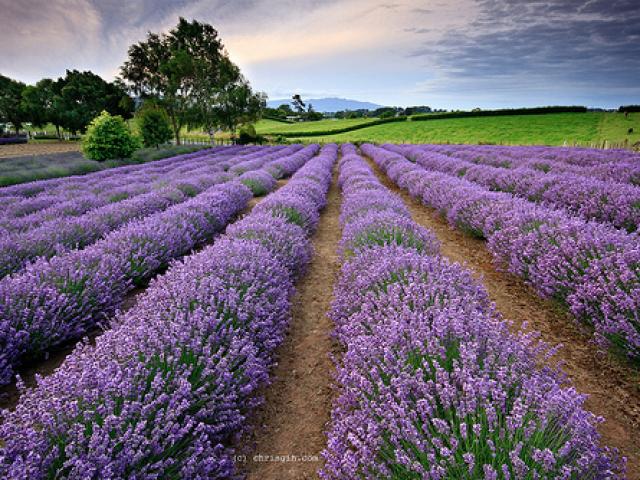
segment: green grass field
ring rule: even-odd
[[[623,146],[625,140],[629,146],[640,141],[640,113],[631,113],[627,119],[620,113],[589,112],[585,113],[555,113],[551,114],[441,119],[422,121],[407,121],[370,126],[365,126],[377,118],[344,119],[328,119],[312,122],[285,123],[267,119],[260,120],[255,125],[258,134],[270,136],[281,134],[291,141],[308,143],[313,142],[360,142],[365,141],[403,143],[484,143],[518,145],[558,145],[601,146],[606,139],[609,146]],[[344,133],[326,134],[296,138],[292,135],[298,132],[328,132],[354,126],[362,126],[362,128]],[[189,132],[184,128],[182,134],[185,139],[208,140],[209,135],[196,131]],[[627,133],[630,128],[634,130],[632,134]],[[131,127],[135,130],[134,120]]]
[[[310,132],[318,130],[322,131],[335,130],[356,125],[365,125],[370,122],[378,119],[375,118],[358,118],[356,119],[326,119],[317,121],[309,122],[284,123],[266,119],[261,120],[255,124],[256,132],[262,135],[271,135],[281,133],[286,135],[289,132]]]
[[[292,141],[311,142],[349,142],[364,141],[406,143],[473,143],[563,145],[564,143],[585,146],[600,144],[606,140],[610,143],[621,144],[627,139],[629,145],[640,141],[640,113],[631,114],[626,119],[623,114],[615,113],[587,112],[589,113],[572,113],[443,119],[424,121],[411,121],[371,126],[345,133],[301,138],[288,138]],[[334,124],[338,129],[345,120],[336,120]],[[312,129],[315,122],[304,123],[307,128]],[[299,125],[288,125],[284,127],[296,127],[300,131]],[[629,128],[635,129],[631,135],[627,133]],[[316,128],[321,131],[321,125]]]

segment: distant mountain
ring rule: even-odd
[[[374,110],[383,106],[374,103],[334,97],[329,98],[308,99],[304,98],[302,99],[307,105],[311,103],[315,111],[322,112],[334,112],[346,110],[352,110],[365,109]],[[281,99],[277,100],[269,100],[267,103],[268,107],[275,108],[283,104],[290,104],[291,99]]]

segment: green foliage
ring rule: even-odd
[[[264,103],[264,96],[254,94],[238,68],[229,58],[216,30],[210,25],[180,18],[177,26],[166,34],[149,33],[145,41],[132,45],[128,51],[128,59],[121,68],[121,74],[133,93],[144,98],[152,98],[165,109],[170,119],[176,143],[180,143],[180,133],[183,126],[199,126],[211,131],[219,126],[233,131],[239,123],[257,118]]]
[[[67,70],[65,77],[57,80],[54,87],[54,105],[61,126],[74,133],[79,131],[84,132],[89,122],[103,111],[106,111],[113,115],[119,115],[130,119],[133,106],[132,100],[118,83],[108,83],[99,76],[89,71]]]
[[[135,150],[139,147],[139,140],[130,133],[124,120],[119,116],[112,116],[108,112],[104,111],[90,123],[83,141],[83,150],[87,158],[99,161],[124,158],[130,158]]]
[[[27,86],[22,93],[22,106],[25,111],[26,115],[34,126],[43,127],[51,121],[53,116],[52,112],[54,99],[53,82],[51,79],[42,79],[34,86]]]
[[[252,192],[255,197],[263,196],[270,192],[268,191],[261,182],[251,179],[244,179],[239,181],[249,188]]]
[[[239,129],[239,136],[238,143],[243,145],[257,142],[259,139],[254,126],[250,124],[244,125]]]
[[[136,116],[138,126],[143,143],[145,147],[154,147],[158,148],[161,144],[167,143],[172,137],[172,132],[168,116],[164,110],[155,106],[144,106]]]
[[[349,122],[344,120],[340,121],[306,122],[297,125],[290,128],[279,131],[269,132],[273,135],[281,135],[287,137],[311,137],[335,134],[344,133],[372,126],[398,122],[405,122],[407,117],[392,117],[381,119],[345,119],[353,121]]]
[[[629,146],[640,140],[640,113],[629,113],[628,118],[619,113],[595,112],[585,113],[558,113],[539,115],[518,115],[466,118],[446,118],[435,121],[404,121],[374,126],[366,125],[352,129],[345,133],[334,133],[318,136],[301,135],[296,137],[286,132],[289,141],[330,142],[425,143],[499,144],[520,145],[565,145],[573,145],[575,141],[580,146],[602,146],[605,140],[621,144],[626,141]],[[312,128],[312,121],[298,126]],[[284,126],[279,124],[278,129],[285,131]],[[628,133],[629,128],[634,128],[633,133]],[[291,125],[291,130],[299,125]]]
[[[27,121],[27,116],[22,104],[22,93],[26,86],[21,82],[12,79],[0,74],[0,122],[5,123],[9,122],[13,124],[14,129],[17,134],[23,122]]]
[[[588,111],[585,106],[548,106],[546,107],[540,107],[512,109],[485,110],[475,109],[471,111],[462,111],[442,113],[432,113],[421,115],[415,115],[411,116],[411,121],[436,120],[434,119],[453,118],[482,117],[521,115],[535,115],[557,113],[584,113]]]

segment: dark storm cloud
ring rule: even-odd
[[[451,32],[434,45],[426,45],[412,54],[416,56],[427,57],[459,81],[465,78],[471,82],[498,81],[508,86],[508,82],[536,83],[552,89],[575,87],[597,90],[618,89],[632,93],[640,93],[640,11],[637,0],[597,1],[583,2],[562,0],[539,2],[485,0],[479,2],[480,14],[464,31]]]

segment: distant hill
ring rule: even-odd
[[[374,110],[383,106],[374,103],[334,97],[329,98],[308,99],[303,98],[306,104],[311,103],[315,111],[322,112],[334,112],[346,110],[352,110],[365,109]],[[268,107],[275,108],[283,104],[289,104],[292,99],[278,99],[274,100],[269,100],[267,103]]]

